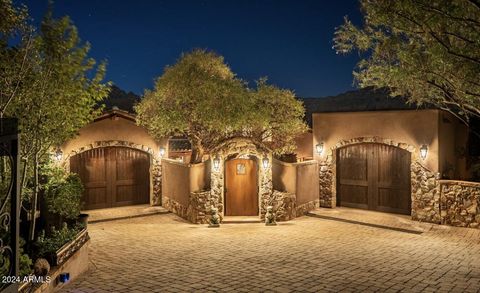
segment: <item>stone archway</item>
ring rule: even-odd
[[[338,141],[332,148],[327,150],[319,164],[320,198],[320,206],[332,208],[336,207],[337,189],[337,162],[337,149],[352,145],[364,143],[370,143],[383,144],[403,149],[411,153],[411,164],[410,168],[411,180],[411,213],[412,219],[423,221],[438,223],[440,222],[440,196],[438,179],[438,175],[424,167],[417,150],[414,146],[405,143],[397,142],[391,139],[387,139],[378,137],[359,137],[351,139]]]
[[[211,173],[211,204],[217,207],[222,217],[224,215],[225,207],[225,161],[228,159],[243,158],[250,157],[256,160],[258,167],[258,196],[259,216],[263,217],[266,211],[266,204],[269,200],[273,192],[272,177],[272,152],[266,147],[249,139],[243,138],[234,138],[222,143],[211,152],[211,164],[212,168]],[[266,169],[263,164],[263,159],[268,159],[268,165]],[[215,164],[212,160],[219,160],[219,164]]]
[[[125,147],[142,151],[149,154],[150,160],[150,166],[149,170],[150,176],[150,205],[161,205],[161,180],[162,174],[161,163],[161,159],[151,148],[147,146],[126,141],[114,140],[109,140],[107,141],[97,141],[74,150],[65,156],[64,163],[64,167],[68,170],[70,170],[70,158],[74,156],[90,150],[98,148],[113,147]]]

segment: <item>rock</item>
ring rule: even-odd
[[[42,258],[39,258],[35,261],[34,266],[34,274],[37,276],[45,276],[49,273],[50,269],[50,265],[46,259]]]

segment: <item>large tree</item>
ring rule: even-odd
[[[453,114],[467,124],[471,116],[480,116],[480,2],[476,0],[456,0],[452,1],[438,0],[360,0],[361,8],[364,15],[363,27],[356,26],[346,17],[344,24],[337,28],[334,37],[334,47],[338,53],[349,53],[357,49],[363,56],[354,73],[355,80],[362,87],[372,86],[390,88],[392,96],[404,96],[409,98],[410,102],[420,104],[432,104]]]
[[[9,25],[2,23],[1,27],[9,28],[4,36],[6,40],[9,32],[11,37],[18,31],[22,37],[15,43],[4,42],[1,49],[2,87],[0,101],[0,114],[19,119],[22,165],[21,190],[32,218],[29,239],[34,239],[37,198],[40,186],[39,181],[39,167],[42,162],[48,161],[52,150],[67,140],[75,136],[80,128],[90,122],[102,110],[96,106],[108,93],[108,84],[102,82],[105,71],[105,64],[95,65],[95,61],[87,56],[90,46],[81,42],[77,30],[68,17],[53,19],[51,11],[44,17],[38,30],[26,30],[22,27],[29,27],[26,9],[15,9],[8,0],[1,0],[11,18]]]
[[[306,127],[302,120],[304,112],[301,102],[297,101],[291,91],[283,90],[267,84],[265,80],[259,82],[256,89],[250,89],[245,82],[238,78],[225,63],[223,57],[209,51],[196,49],[187,54],[183,54],[175,65],[167,67],[163,75],[156,81],[154,90],[145,92],[144,98],[135,108],[138,115],[138,122],[149,130],[155,137],[160,138],[178,134],[188,137],[192,146],[192,163],[200,162],[204,154],[208,154],[211,149],[226,139],[238,136],[250,137],[269,145],[278,153],[283,153],[293,149],[293,140],[299,134],[305,131]]]

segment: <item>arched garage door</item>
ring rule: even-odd
[[[85,190],[83,197],[84,209],[93,209],[113,207],[145,203],[149,203],[149,155],[141,151],[123,147],[107,147],[93,149],[74,156],[70,160],[70,170],[78,174],[84,184]]]
[[[344,147],[337,150],[337,204],[341,206],[351,207],[395,213],[406,214],[411,214],[411,196],[410,173],[411,154],[407,151],[396,147],[381,144],[367,143]]]

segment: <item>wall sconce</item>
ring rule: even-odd
[[[159,150],[159,154],[161,158],[163,158],[165,154],[166,151],[164,147],[160,147]]]
[[[217,173],[220,169],[220,159],[217,155],[213,160],[213,168]]]
[[[269,160],[266,156],[262,159],[262,163],[264,170],[268,169],[269,165]]]
[[[319,142],[316,146],[316,151],[318,155],[321,155],[323,152],[324,148],[324,144],[322,141],[320,144]]]
[[[60,161],[63,159],[63,153],[60,148],[57,148],[54,154],[54,156],[55,160]]]
[[[427,156],[428,152],[428,146],[425,144],[423,144],[420,148],[420,154],[421,158],[425,160]]]

